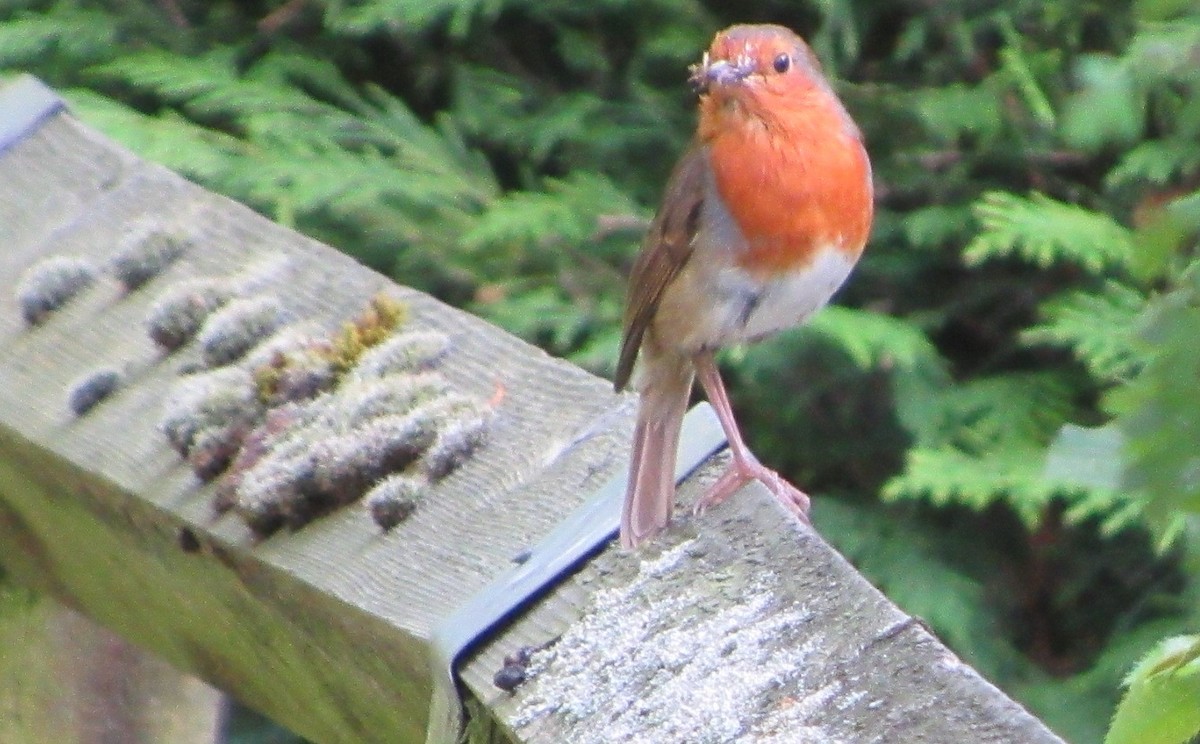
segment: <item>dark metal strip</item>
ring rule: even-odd
[[[456,664],[468,650],[550,588],[605,544],[618,530],[626,483],[627,473],[623,471],[603,486],[587,501],[560,523],[530,552],[527,560],[505,573],[468,600],[433,630],[433,698],[426,744],[452,744],[458,741],[462,720],[462,708],[457,682]],[[676,482],[681,481],[727,442],[713,410],[706,402],[690,411],[683,422],[676,472]]]

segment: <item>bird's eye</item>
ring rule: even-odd
[[[775,57],[773,61],[773,67],[776,72],[782,74],[787,72],[790,68],[791,64],[791,60],[789,54],[783,53]]]

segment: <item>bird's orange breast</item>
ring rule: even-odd
[[[818,250],[835,248],[857,259],[866,242],[874,213],[870,163],[856,128],[836,100],[796,105],[779,102],[764,119],[740,106],[721,106],[719,110],[702,111],[701,138],[708,143],[715,188],[746,239],[745,249],[736,261],[751,273],[766,275],[808,267]]]

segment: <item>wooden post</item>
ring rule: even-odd
[[[0,153],[0,514],[0,561],[12,580],[48,593],[184,671],[197,674],[316,742],[424,741],[433,683],[430,643],[436,627],[625,466],[634,406],[605,382],[416,291],[399,287],[340,254],[126,152],[65,114],[56,114]],[[610,547],[481,646],[462,668],[473,736],[525,742],[682,741],[1058,741],[1047,729],[962,663],[867,584],[811,530],[786,518],[760,490],[749,489],[703,518],[682,517],[667,537],[637,555]],[[285,313],[333,333],[382,290],[408,307],[407,327],[444,333],[451,346],[438,368],[454,392],[496,406],[489,439],[466,464],[428,489],[410,518],[384,533],[359,502],[343,506],[296,529],[258,535],[233,514],[214,513],[215,484],[203,484],[168,446],[159,424],[182,369],[203,362],[195,342],[168,355],[147,338],[146,319],[156,298],[184,280],[236,275],[254,297],[276,299]],[[191,247],[135,288],[113,280],[112,261],[131,222],[183,226]],[[19,277],[51,256],[74,256],[95,268],[95,279],[73,298],[31,325],[14,293]],[[81,378],[99,370],[113,371],[124,383],[90,407],[67,399]],[[509,680],[530,676],[510,694],[492,684],[507,656]],[[714,474],[712,461],[682,489],[685,501]]]

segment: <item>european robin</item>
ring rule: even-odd
[[[728,469],[695,506],[697,513],[726,499],[749,480],[760,480],[790,512],[807,521],[809,497],[756,460],[742,439],[712,353],[719,347],[759,339],[803,322],[827,302],[849,274],[865,247],[873,216],[872,172],[859,130],[824,77],[814,54],[798,34],[775,25],[737,25],[718,33],[702,60],[691,68],[691,83],[700,95],[697,135],[669,178],[664,198],[631,271],[622,344],[614,382],[617,391],[627,387],[640,356],[636,385],[640,398],[620,534],[623,546],[634,547],[666,528],[673,508],[676,447],[694,379],[698,378],[724,429],[733,456]]]

